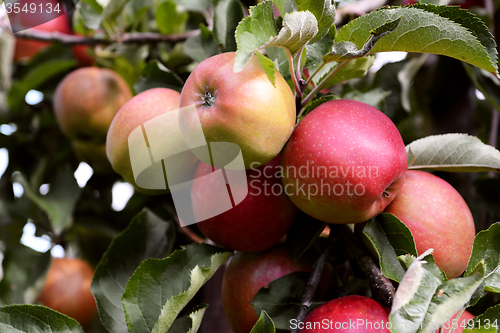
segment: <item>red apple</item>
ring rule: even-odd
[[[201,162],[195,174],[192,190],[192,199],[195,217],[199,222],[217,206],[220,199],[211,195],[215,188],[223,186],[222,191],[227,186],[233,198],[243,197],[244,199],[233,208],[221,214],[217,215],[197,224],[201,232],[216,243],[227,248],[234,250],[249,252],[254,252],[266,250],[279,241],[287,231],[297,213],[297,209],[283,191],[279,174],[280,155],[266,164],[256,169],[247,170],[248,185],[243,183],[230,187],[225,184],[217,184],[213,178],[202,177],[212,172],[212,167]],[[237,171],[226,170],[226,174]]]
[[[294,272],[311,272],[313,260],[308,259],[303,256],[297,261],[292,260],[288,251],[282,244],[278,244],[273,247],[263,252],[255,252],[251,253],[243,252],[237,252],[226,268],[223,279],[222,290],[222,298],[224,310],[228,322],[234,333],[249,333],[258,319],[251,302],[261,287],[266,287],[273,281],[279,278]]]
[[[443,325],[444,329],[443,333],[449,333],[454,325],[456,328],[454,332],[457,333],[462,333],[464,329],[468,327],[472,327],[472,323],[471,321],[471,325],[468,325],[470,320],[475,318],[474,317],[473,315],[466,311],[465,310],[459,320],[456,319],[458,313],[452,318],[447,322]],[[439,329],[435,332],[439,333]]]
[[[254,162],[263,165],[278,155],[293,131],[296,118],[295,100],[292,91],[279,72],[275,72],[276,78],[274,87],[270,82],[255,55],[241,72],[234,73],[233,69],[235,56],[235,52],[229,52],[210,57],[199,64],[189,76],[182,90],[180,103],[181,107],[196,105],[196,109],[181,118],[181,128],[189,141],[190,133],[195,132],[199,126],[200,122],[207,142],[227,142],[237,144],[241,149],[246,169]],[[205,164],[211,164],[210,158],[194,152]],[[223,164],[214,166],[222,168]]]
[[[174,90],[165,88],[153,88],[145,91],[135,96],[122,106],[115,117],[109,129],[106,141],[106,150],[108,159],[116,172],[122,176],[126,181],[134,185],[137,191],[148,194],[157,194],[164,193],[169,190],[163,175],[162,159],[177,153],[183,153],[174,163],[168,163],[178,183],[191,180],[199,161],[191,152],[185,142],[178,123],[178,113],[170,113],[179,109],[180,93]],[[148,145],[152,150],[155,163],[151,162],[146,146],[145,138],[140,126],[144,126],[144,132],[148,140]],[[134,176],[132,161],[136,164],[137,179]],[[155,181],[155,176],[161,176],[159,181]],[[131,135],[134,131],[140,136]],[[133,152],[131,160],[131,148]],[[142,144],[144,149],[140,149]]]
[[[71,34],[71,29],[66,14],[62,14],[64,10],[64,6],[56,0],[20,0],[18,2],[20,10],[17,14],[14,10],[8,15],[12,27],[14,31],[24,30],[30,27],[34,31],[59,32],[67,34]],[[49,46],[50,42],[46,42],[23,39],[16,39],[16,43],[14,56],[14,60],[29,59],[41,50]],[[33,13],[22,10],[26,6],[30,9],[30,5],[32,6],[36,5],[37,10]],[[60,12],[52,10],[50,12],[48,8],[56,9],[58,5]]]
[[[301,329],[300,333],[319,333],[342,332],[347,333],[351,332],[360,333],[390,332],[388,314],[386,310],[377,302],[369,298],[362,296],[352,295],[334,299],[316,308],[308,314],[303,323],[292,323],[292,325],[296,325]]]
[[[87,263],[79,259],[53,258],[47,274],[46,280],[38,298],[39,302],[44,305],[75,319],[85,328],[92,322],[97,313],[97,309],[95,301],[90,289],[94,272],[93,268]]]
[[[455,278],[461,275],[467,267],[475,235],[475,229],[473,217],[466,203],[459,193],[448,183],[440,178],[429,173],[418,171],[407,171],[405,183],[394,201],[386,208],[385,212],[394,214],[409,228],[413,235],[419,255],[430,248],[434,249],[433,253],[436,263],[446,274],[448,278]]]
[[[297,127],[284,150],[282,159],[283,173],[283,184],[286,192],[297,207],[309,215],[324,222],[342,224],[363,222],[380,213],[394,198],[403,184],[407,163],[405,146],[398,130],[389,118],[380,111],[362,102],[351,100],[334,100],[322,104],[304,117]]]

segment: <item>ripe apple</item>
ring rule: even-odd
[[[182,90],[180,103],[181,107],[194,105],[197,109],[180,119],[181,128],[188,141],[191,134],[201,124],[207,142],[229,142],[238,145],[241,149],[246,169],[254,162],[263,165],[278,155],[293,131],[296,118],[295,100],[292,91],[279,72],[275,72],[276,78],[274,87],[270,82],[255,55],[241,72],[235,73],[233,69],[235,52],[228,52],[211,57],[201,62],[189,76]],[[195,152],[200,159],[207,164],[211,164],[210,159]],[[224,165],[214,165],[220,168]]]
[[[253,307],[250,303],[261,288],[266,287],[273,281],[284,276],[294,272],[311,272],[314,259],[303,257],[296,261],[292,260],[288,251],[282,244],[278,244],[265,251],[261,252],[238,252],[231,260],[225,270],[222,285],[222,298],[223,306],[226,318],[230,326],[234,333],[249,333],[257,321],[258,317]]]
[[[464,329],[465,328],[470,327],[468,324],[470,320],[475,318],[473,315],[466,311],[464,311],[458,322],[456,318],[458,314],[458,313],[446,323],[443,325],[444,329],[443,333],[449,333],[454,325],[455,327],[456,325],[455,333],[462,333]],[[439,329],[435,332],[439,333]],[[456,322],[452,321],[455,320]]]
[[[66,76],[58,85],[55,92],[53,103],[56,118],[62,131],[69,139],[96,144],[104,144],[109,127],[115,115],[123,104],[133,96],[126,82],[116,73],[110,69],[93,67],[87,67],[75,70]]]
[[[418,253],[420,254],[431,248],[435,249],[433,253],[436,263],[446,274],[451,279],[460,276],[466,268],[471,254],[475,233],[475,227],[472,215],[466,203],[459,193],[448,183],[442,179],[427,172],[411,170],[407,172],[404,185],[392,203],[386,208],[385,212],[394,214],[409,228],[413,235]]]
[[[202,216],[206,216],[217,206],[219,198],[213,196],[214,189],[221,186],[229,188],[233,198],[244,197],[243,201],[228,211],[210,218],[197,224],[201,232],[216,243],[229,249],[248,252],[254,252],[266,250],[276,243],[282,238],[289,228],[298,211],[283,190],[280,177],[280,157],[279,155],[268,163],[256,169],[247,170],[247,178],[248,184],[238,184],[230,187],[225,184],[217,184],[213,178],[207,178],[202,176],[212,173],[212,167],[202,162],[198,166],[192,188],[192,200],[195,218],[200,221]],[[226,174],[237,171],[226,170]]]
[[[389,118],[380,111],[362,102],[351,100],[334,100],[322,104],[304,117],[297,127],[284,150],[282,159],[283,175],[282,181],[286,191],[295,205],[307,214],[323,222],[342,224],[363,222],[380,213],[394,198],[403,184],[407,163],[405,146],[398,130]]]
[[[55,31],[67,34],[71,33],[71,29],[66,14],[61,15],[64,10],[64,6],[57,1],[53,0],[18,0],[19,8],[21,9],[36,5],[37,10],[33,13],[20,10],[17,14],[14,10],[8,15],[12,27],[14,31],[20,31],[32,27],[30,30],[37,31],[55,32]],[[31,59],[36,53],[50,45],[50,43],[46,42],[22,39],[16,39],[16,43],[14,57],[15,61]],[[49,7],[54,9],[58,6],[60,13],[53,10],[49,12]]]
[[[178,122],[178,113],[173,113],[174,117],[170,117],[170,112],[179,110],[180,93],[174,90],[165,88],[153,88],[145,91],[135,96],[121,107],[110,126],[106,141],[106,150],[107,156],[114,170],[135,187],[137,191],[147,194],[157,194],[164,193],[169,189],[165,185],[161,159],[177,153],[180,154],[173,163],[169,161],[170,173],[174,173],[177,183],[191,180],[199,161],[189,149],[183,138]],[[129,137],[132,132],[143,125],[150,147],[154,145],[155,156],[159,157],[155,164],[160,169],[151,169],[153,173],[142,172],[137,179],[138,185],[134,177],[131,161],[130,150],[144,142],[144,135],[140,135],[138,144],[135,140],[129,141]],[[158,187],[144,188],[141,184],[151,184],[150,180],[145,178],[150,176],[154,177],[158,174],[157,170],[161,174],[162,179]],[[151,163],[148,154],[147,158],[148,167]],[[140,157],[132,156],[135,160]]]
[[[94,271],[90,265],[81,259],[53,258],[47,274],[46,280],[40,293],[38,299],[40,303],[75,319],[85,328],[92,322],[97,313],[97,309],[95,301],[90,289]]]
[[[360,333],[391,332],[388,328],[389,323],[388,312],[378,303],[372,299],[367,297],[355,295],[351,295],[334,299],[316,308],[308,314],[303,323],[297,323],[298,326],[303,324],[303,328],[300,333],[316,333],[343,332],[347,333],[352,332]]]

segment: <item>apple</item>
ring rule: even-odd
[[[93,268],[83,260],[76,258],[71,259],[67,258],[53,258],[47,274],[46,280],[37,300],[42,304],[75,319],[85,328],[92,322],[97,313],[97,307],[93,296],[90,289],[94,272]]]
[[[451,279],[460,276],[466,268],[471,254],[475,233],[474,221],[470,210],[461,195],[448,183],[442,179],[427,172],[411,170],[406,175],[404,185],[392,203],[386,208],[385,212],[391,213],[400,219],[410,230],[414,238],[418,254],[420,254],[431,248],[435,249],[433,253],[436,263],[446,274]]]
[[[123,104],[132,98],[132,93],[126,82],[116,73],[110,69],[93,67],[87,67],[75,70],[66,76],[58,85],[55,92],[53,103],[56,119],[62,131],[69,139],[96,144],[104,144],[109,127],[115,115]]]
[[[324,222],[342,224],[363,222],[379,214],[394,198],[403,184],[407,166],[407,157],[404,143],[398,130],[389,118],[377,109],[359,101],[340,99],[324,103],[305,116],[297,127],[283,152],[282,160],[283,174],[282,181],[286,192],[296,206],[307,214]]]
[[[170,113],[179,109],[180,93],[174,90],[166,88],[153,88],[145,91],[135,96],[122,106],[116,115],[109,129],[106,140],[106,154],[114,170],[135,187],[137,191],[147,194],[157,194],[164,193],[169,190],[163,177],[163,170],[160,159],[180,153],[174,162],[169,161],[170,171],[179,183],[191,180],[199,161],[189,149],[183,138],[178,122],[178,113]],[[149,146],[153,145],[159,157],[155,164],[160,169],[151,168],[151,173],[143,172],[138,175],[137,182],[133,172],[130,151],[145,141],[142,132],[137,142],[129,138],[132,132],[143,125],[147,137]],[[150,176],[155,177],[159,172],[161,179],[157,188],[141,186],[151,184]],[[143,159],[139,156],[132,156],[134,161],[138,164],[137,159]],[[149,160],[149,155],[146,151],[148,164],[152,164]]]
[[[35,31],[58,32],[68,34],[72,32],[66,14],[62,14],[64,10],[64,6],[56,0],[18,0],[19,8],[21,9],[36,5],[37,10],[33,13],[20,10],[17,14],[14,10],[8,15],[12,27],[14,31],[19,31],[24,30],[30,27],[29,31]],[[46,42],[23,39],[16,39],[14,58],[15,61],[24,60],[28,60],[41,50],[49,46],[50,42]],[[57,5],[60,11],[49,11],[48,7],[55,9]],[[40,8],[44,9],[41,12]]]
[[[462,333],[465,328],[473,326],[472,325],[472,321],[470,326],[468,325],[470,320],[475,318],[473,315],[466,311],[464,311],[462,315],[458,321],[456,320],[458,313],[454,316],[447,322],[443,325],[444,329],[443,333],[449,333],[454,325],[455,327],[456,325],[455,333]],[[437,332],[435,333],[440,333],[438,328]]]
[[[266,287],[273,281],[284,276],[294,272],[311,272],[314,259],[303,256],[296,261],[293,261],[288,251],[283,244],[279,243],[267,250],[262,252],[237,252],[228,264],[224,273],[222,285],[222,299],[225,316],[230,326],[234,333],[249,333],[257,321],[258,317],[253,307],[250,303],[261,288]],[[328,275],[324,274],[326,282],[328,282]]]
[[[355,295],[351,295],[334,299],[317,307],[308,314],[303,323],[296,323],[304,327],[299,332],[306,333],[353,332],[360,333],[391,332],[388,328],[389,324],[388,313],[381,305],[372,299],[367,297]]]
[[[188,78],[182,90],[180,102],[181,107],[192,106],[196,107],[193,111],[184,115],[180,120],[181,128],[188,141],[191,134],[201,125],[207,142],[229,142],[240,146],[246,169],[250,168],[252,163],[265,164],[278,155],[293,131],[296,119],[295,99],[290,88],[279,72],[275,72],[276,78],[274,87],[270,81],[254,55],[241,72],[234,73],[233,68],[235,57],[234,51],[213,56],[201,62],[193,71]],[[196,155],[207,164],[211,164],[210,158],[194,151]],[[226,163],[222,161],[217,167],[221,167]]]
[[[256,169],[247,170],[247,183],[240,183],[230,187],[232,198],[244,197],[244,199],[233,208],[225,212],[198,223],[199,230],[206,236],[219,245],[234,250],[249,252],[263,251],[275,244],[284,236],[294,219],[298,210],[283,191],[280,176],[280,157],[279,155],[268,163]],[[207,178],[202,176],[212,173],[212,166],[201,162],[195,174],[192,190],[192,200],[195,218],[199,221],[218,205],[219,198],[212,195],[215,189],[222,186],[216,183],[213,178]],[[226,170],[226,174],[238,171]],[[227,186],[224,182],[223,187]]]

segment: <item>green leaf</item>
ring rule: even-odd
[[[206,310],[208,307],[208,305],[204,304],[203,305],[197,306],[187,316],[183,316],[176,319],[170,328],[169,327],[168,333],[197,333]]]
[[[277,329],[290,330],[290,321],[296,317],[300,310],[302,303],[303,295],[306,289],[310,273],[306,272],[295,272],[284,276],[271,282],[267,288],[261,288],[253,299],[252,303],[256,313],[260,313],[264,310],[272,319],[274,324]],[[314,303],[311,309],[319,305],[318,303]]]
[[[207,11],[210,5],[210,0],[175,0],[176,2],[177,3],[189,11],[202,13],[203,14]]]
[[[368,71],[373,64],[375,60],[375,56],[369,56],[356,59],[350,61],[344,65],[336,72],[334,76],[328,79],[321,87],[326,88],[332,86],[338,83],[346,81],[352,79],[364,77],[368,72]],[[319,84],[323,80],[333,71],[337,70],[338,63],[329,63],[324,66],[326,73],[323,73],[321,70],[318,74],[313,80],[314,84]]]
[[[497,222],[489,227],[489,229],[480,231],[475,237],[471,256],[469,260],[468,266],[465,272],[465,276],[471,275],[480,262],[484,261],[486,274],[487,276],[485,280],[485,289],[491,292],[500,293],[500,222]]]
[[[101,5],[95,0],[81,0],[77,6],[77,10],[82,18],[85,26],[89,29],[95,30],[99,29],[102,18],[101,16],[103,9]]]
[[[175,2],[171,0],[167,0],[169,1],[162,2],[157,8],[155,12],[155,20],[159,29],[161,33],[167,35],[169,34],[180,33],[184,31],[187,20],[188,20],[189,14],[185,11],[179,8]]]
[[[118,16],[122,13],[125,6],[130,0],[109,0],[103,10],[102,15],[102,20],[112,20]]]
[[[281,14],[281,16],[284,16],[286,12],[287,13],[297,11],[297,7],[295,1],[293,0],[273,0],[274,3],[276,7],[277,7]]]
[[[8,93],[7,98],[10,110],[14,110],[14,112],[21,109],[25,102],[25,96],[31,89],[35,89],[50,79],[73,68],[76,64],[76,60],[65,60],[55,59],[57,60],[46,61],[31,69],[21,80],[14,82]]]
[[[306,45],[306,51],[307,49],[305,67],[310,68],[310,74],[314,73],[311,70],[315,67],[319,66],[323,61],[322,57],[331,50],[331,48],[333,45],[333,36],[327,35],[317,42],[311,45],[310,44]]]
[[[408,268],[396,291],[389,319],[393,327],[398,327],[398,333],[415,333],[418,329],[423,321],[427,310],[437,289],[446,279],[444,275],[436,265],[432,256],[426,251],[422,256],[415,258],[409,255],[400,256],[400,259]]]
[[[262,311],[262,312],[257,322],[252,329],[250,333],[275,333],[276,331],[273,321],[265,311]]]
[[[113,240],[97,266],[91,288],[97,304],[101,321],[110,333],[128,332],[121,300],[128,281],[142,261],[148,258],[162,258],[168,255],[173,249],[176,233],[173,221],[165,221],[159,218],[148,210],[144,210],[133,218],[128,227],[117,236]]]
[[[21,173],[16,172],[13,176],[13,181],[20,183],[23,187],[25,192],[30,199],[50,217],[52,230],[55,235],[59,235],[65,230],[69,228],[72,224],[72,215],[75,204],[81,194],[81,189],[78,185],[72,171],[66,169],[64,172],[57,174],[56,178],[52,184],[49,192],[45,195],[41,195],[33,190],[28,182]]]
[[[426,10],[409,7],[399,7],[374,11],[349,22],[340,29],[335,40],[337,44],[350,42],[359,50],[368,41],[371,36],[370,32],[389,22],[401,19],[400,23],[396,29],[379,40],[370,53],[393,51],[415,52],[440,54],[452,57],[496,74],[497,70],[496,58],[491,57],[484,45],[491,44],[491,37],[487,37],[487,41],[482,42],[466,27],[446,17],[440,16],[431,11],[432,5],[428,5]],[[464,19],[459,22],[470,19],[469,15],[457,8],[450,7],[452,11],[457,11],[456,15]],[[338,60],[334,56],[330,61]],[[448,16],[452,15],[447,11]]]
[[[276,71],[274,62],[270,59],[260,53],[260,52],[256,51],[255,54],[258,60],[260,65],[263,69],[270,82],[275,86],[275,77]]]
[[[37,305],[29,305],[23,304],[21,305],[13,305],[0,307],[0,331],[12,333],[32,332],[43,333],[83,333],[83,330],[76,320],[46,307]]]
[[[377,219],[369,222],[362,231],[371,242],[377,253],[380,261],[380,266],[383,274],[388,278],[397,282],[401,281],[405,273],[405,271],[398,259],[398,256],[408,254],[417,256],[417,252],[411,231],[396,217],[391,214],[380,214]]]
[[[237,45],[236,57],[234,67],[235,71],[241,71],[250,59],[254,51],[260,48],[272,37],[277,36],[277,31],[274,23],[273,14],[273,5],[271,1],[268,0],[261,3],[256,6],[250,7],[249,11],[250,15],[240,21],[237,27],[235,36]]]
[[[407,112],[411,112],[410,93],[410,89],[414,81],[416,75],[420,69],[424,64],[427,58],[428,54],[423,54],[418,57],[413,58],[409,60],[397,74],[398,80],[401,85],[401,103],[403,107]]]
[[[238,24],[244,17],[243,7],[238,0],[213,0],[214,14],[214,26],[213,30],[215,38],[222,47],[224,52],[235,51],[236,49],[235,31]]]
[[[468,65],[464,63],[464,68],[471,79],[474,83],[478,90],[480,90],[488,101],[492,104],[497,111],[500,112],[500,83],[497,77],[490,73],[473,66]]]
[[[182,80],[173,72],[168,69],[161,63],[157,59],[147,63],[142,71],[141,76],[134,85],[134,90],[137,94],[149,89],[160,87],[173,89],[178,91],[182,90],[183,84]]]
[[[431,169],[443,171],[458,172],[478,172],[491,171],[500,172],[500,152],[493,147],[483,143],[476,137],[465,134],[445,134],[429,136],[415,141],[406,146],[407,152],[411,149],[416,158],[414,164],[407,169]]]
[[[273,36],[261,46],[258,48],[265,47],[280,47],[288,49],[292,55],[303,48],[313,37],[317,35],[318,31],[316,19],[313,14],[308,11],[302,12],[294,12],[285,14],[282,27],[277,36]]]
[[[218,45],[215,39],[213,34],[204,24],[200,24],[200,29],[201,33],[198,35],[190,36],[183,45],[183,49],[186,54],[194,60],[200,62],[214,55],[218,54]]]
[[[341,97],[348,99],[357,100],[364,103],[372,106],[384,112],[385,106],[385,99],[392,93],[389,91],[385,91],[379,87],[363,92],[356,90],[352,90]]]
[[[122,302],[126,317],[127,325],[131,333],[136,332],[143,332],[145,328],[149,331],[155,332],[166,332],[180,312],[203,285],[233,253],[209,245],[196,243],[188,245],[185,249],[176,251],[165,259],[148,259],[139,266],[130,279],[122,298]]]
[[[479,287],[485,276],[484,264],[480,264],[472,274],[466,277],[458,278],[447,281],[440,286],[434,295],[429,306],[422,324],[422,328],[417,332],[426,333],[434,333],[437,327],[441,327],[445,322],[451,318],[468,303],[475,290]]]
[[[336,13],[335,6],[333,5],[331,0],[297,0],[296,2],[298,11],[308,11],[312,13],[315,17],[317,22],[317,27],[318,31],[315,37],[311,39],[310,44],[312,44],[318,41],[328,34],[334,23],[336,17]]]
[[[500,316],[500,304],[496,304],[486,310],[482,315],[476,316],[473,320],[473,330],[469,326],[462,332],[467,333],[491,332],[497,333],[500,329],[500,324],[499,320]],[[488,327],[484,327],[487,325]]]

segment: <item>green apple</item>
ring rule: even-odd
[[[94,272],[93,268],[89,264],[82,260],[77,258],[70,259],[66,258],[53,258],[47,274],[46,280],[38,297],[38,301],[42,304],[75,319],[86,329],[97,314],[97,307],[93,296],[90,290]]]
[[[106,150],[107,156],[114,170],[135,187],[137,191],[147,194],[160,194],[169,191],[167,181],[164,177],[164,166],[168,168],[169,176],[177,183],[191,180],[199,161],[190,150],[185,142],[178,123],[179,115],[178,116],[180,93],[174,90],[165,88],[153,88],[145,91],[133,97],[121,108],[115,117],[109,129],[106,141]],[[175,159],[171,159],[162,166],[162,159],[175,155]],[[149,154],[148,149],[151,151],[152,161]]]
[[[391,120],[379,110],[362,102],[342,99],[326,102],[315,109],[301,120],[284,150],[282,159],[283,175],[282,181],[286,192],[297,207],[309,215],[324,222],[342,224],[363,222],[382,212],[394,198],[403,184],[407,166],[407,157],[404,143],[398,130]]]
[[[407,172],[404,185],[392,203],[386,208],[385,212],[394,214],[409,228],[413,235],[418,253],[420,254],[431,248],[434,249],[433,253],[436,263],[446,274],[448,278],[455,278],[461,275],[466,268],[471,254],[475,233],[474,221],[470,210],[461,195],[448,183],[442,179],[427,172],[411,170]]]
[[[235,56],[235,52],[228,52],[211,57],[201,62],[193,71],[188,78],[182,90],[180,103],[181,107],[195,106],[192,111],[185,114],[180,120],[181,128],[189,145],[190,137],[201,124],[206,142],[227,142],[235,144],[240,147],[246,169],[250,168],[252,163],[265,164],[278,155],[289,138],[294,128],[296,117],[295,99],[290,88],[279,72],[275,72],[276,78],[274,87],[270,82],[255,56],[251,58],[249,62],[241,72],[235,73],[233,69]],[[195,152],[200,159],[207,164],[212,164],[208,156]],[[223,161],[218,167],[223,167],[227,161]]]
[[[197,226],[203,234],[219,245],[234,250],[249,252],[263,251],[275,244],[284,236],[294,219],[298,210],[283,191],[279,174],[280,155],[259,168],[247,170],[247,183],[238,183],[230,187],[232,198],[242,198],[241,202],[236,202],[234,207],[221,214],[209,218],[205,220],[203,216],[212,216],[211,211],[220,204],[220,198],[213,195],[214,191],[227,191],[225,182],[217,183],[213,177],[202,177],[213,172],[212,166],[201,162],[195,174],[192,190],[192,200],[195,218],[198,222]],[[235,170],[226,170],[226,176],[231,179],[231,173],[239,172]]]

